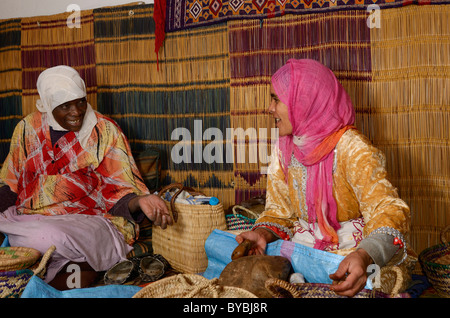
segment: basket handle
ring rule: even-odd
[[[47,263],[51,256],[54,251],[55,251],[56,248],[53,244],[46,252],[43,256],[37,268],[33,271],[35,273],[33,274],[39,277],[39,278],[43,278],[44,275],[46,270]]]
[[[233,206],[232,210],[234,215],[237,216],[237,213],[236,208],[243,210],[256,219],[258,218],[258,215],[256,214],[252,211],[251,210],[244,207],[240,205],[237,205]]]
[[[249,251],[253,245],[253,242],[247,239],[246,239],[238,245],[233,251],[231,255],[231,259],[234,260],[235,260],[241,257],[247,256]]]
[[[450,225],[448,226],[446,226],[441,232],[441,242],[445,244],[447,243],[447,241],[445,237],[446,232],[450,230]]]
[[[281,296],[287,298],[301,298],[301,292],[297,289],[296,289],[294,285],[286,281],[282,280],[278,278],[268,278],[265,283],[265,287],[269,292],[271,294],[276,298]]]
[[[172,183],[162,188],[159,193],[159,196],[162,197],[164,193],[171,190],[175,188],[179,190],[173,195],[171,199],[170,204],[174,221],[175,222],[177,222],[178,218],[178,213],[176,210],[175,205],[175,201],[177,197],[182,191],[186,191],[192,195],[205,195],[201,192],[197,191],[191,187],[187,187],[180,183]]]

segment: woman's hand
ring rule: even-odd
[[[352,297],[362,290],[366,284],[367,278],[367,267],[374,262],[366,251],[362,249],[358,249],[345,257],[334,274],[328,275],[333,281],[332,285],[330,285],[330,289],[334,291],[339,295]]]
[[[248,251],[248,255],[264,255],[266,248],[267,244],[275,240],[276,236],[271,232],[263,228],[257,228],[257,229],[250,231],[243,232],[236,236],[236,241],[240,244],[245,240],[249,240],[252,244]]]
[[[149,219],[155,225],[160,226],[163,230],[169,225],[173,225],[173,220],[163,200],[159,196],[152,194],[146,195],[138,196],[129,201],[129,206],[130,212],[133,213],[140,209]]]

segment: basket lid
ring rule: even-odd
[[[133,298],[257,298],[254,294],[241,288],[228,286],[222,286],[218,284],[218,280],[217,278],[210,280],[197,274],[178,274],[176,275],[167,277],[146,286],[133,296]]]
[[[41,254],[38,250],[32,248],[24,247],[0,247],[0,270],[3,271],[24,269],[28,268],[35,264],[38,259],[40,258]]]

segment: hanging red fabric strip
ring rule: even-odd
[[[166,0],[154,0],[154,13],[153,17],[155,22],[155,50],[157,57],[157,69],[159,72],[159,51],[165,38],[165,27],[166,5]]]

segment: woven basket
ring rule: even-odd
[[[38,266],[33,269],[25,268],[27,269],[23,269],[24,263],[19,263],[18,265],[21,269],[5,271],[0,271],[0,298],[17,298],[21,295],[27,284],[33,275],[43,278],[46,271],[47,263],[55,249],[55,246],[51,246],[43,256]]]
[[[269,278],[265,284],[266,289],[272,294],[274,298],[349,298],[346,296],[340,296],[330,289],[329,284],[315,283],[290,283],[277,278]],[[379,291],[373,290],[363,289],[352,298],[387,298],[396,297]]]
[[[447,226],[441,233],[441,238],[442,244],[436,245],[428,248],[422,251],[419,256],[419,261],[426,276],[436,291],[443,297],[450,298],[450,245],[445,238],[446,232],[450,230],[450,226]]]
[[[223,286],[218,284],[218,279],[216,278],[209,280],[202,276],[194,274],[180,274],[168,277],[167,277],[146,286],[133,296],[133,298],[256,298],[255,295],[248,291],[237,287]]]
[[[39,251],[35,249],[31,248],[23,247],[0,247],[0,271],[16,270],[25,269],[31,267],[39,259],[41,255]]]
[[[232,209],[232,214],[226,215],[226,221],[228,230],[249,230],[252,228],[258,217],[258,215],[249,209],[239,205],[235,205]],[[248,216],[243,215],[242,216],[242,211],[246,212]]]
[[[165,201],[166,205],[174,218],[176,222],[172,225],[163,230],[158,226],[153,226],[152,231],[152,239],[153,253],[161,255],[168,261],[172,268],[179,272],[193,274],[203,272],[206,270],[208,263],[205,247],[206,240],[214,229],[227,230],[224,210],[222,204],[214,205],[194,205],[174,203],[175,195],[170,202]],[[160,191],[159,195],[161,196],[171,188],[188,189],[180,184],[171,184]]]

